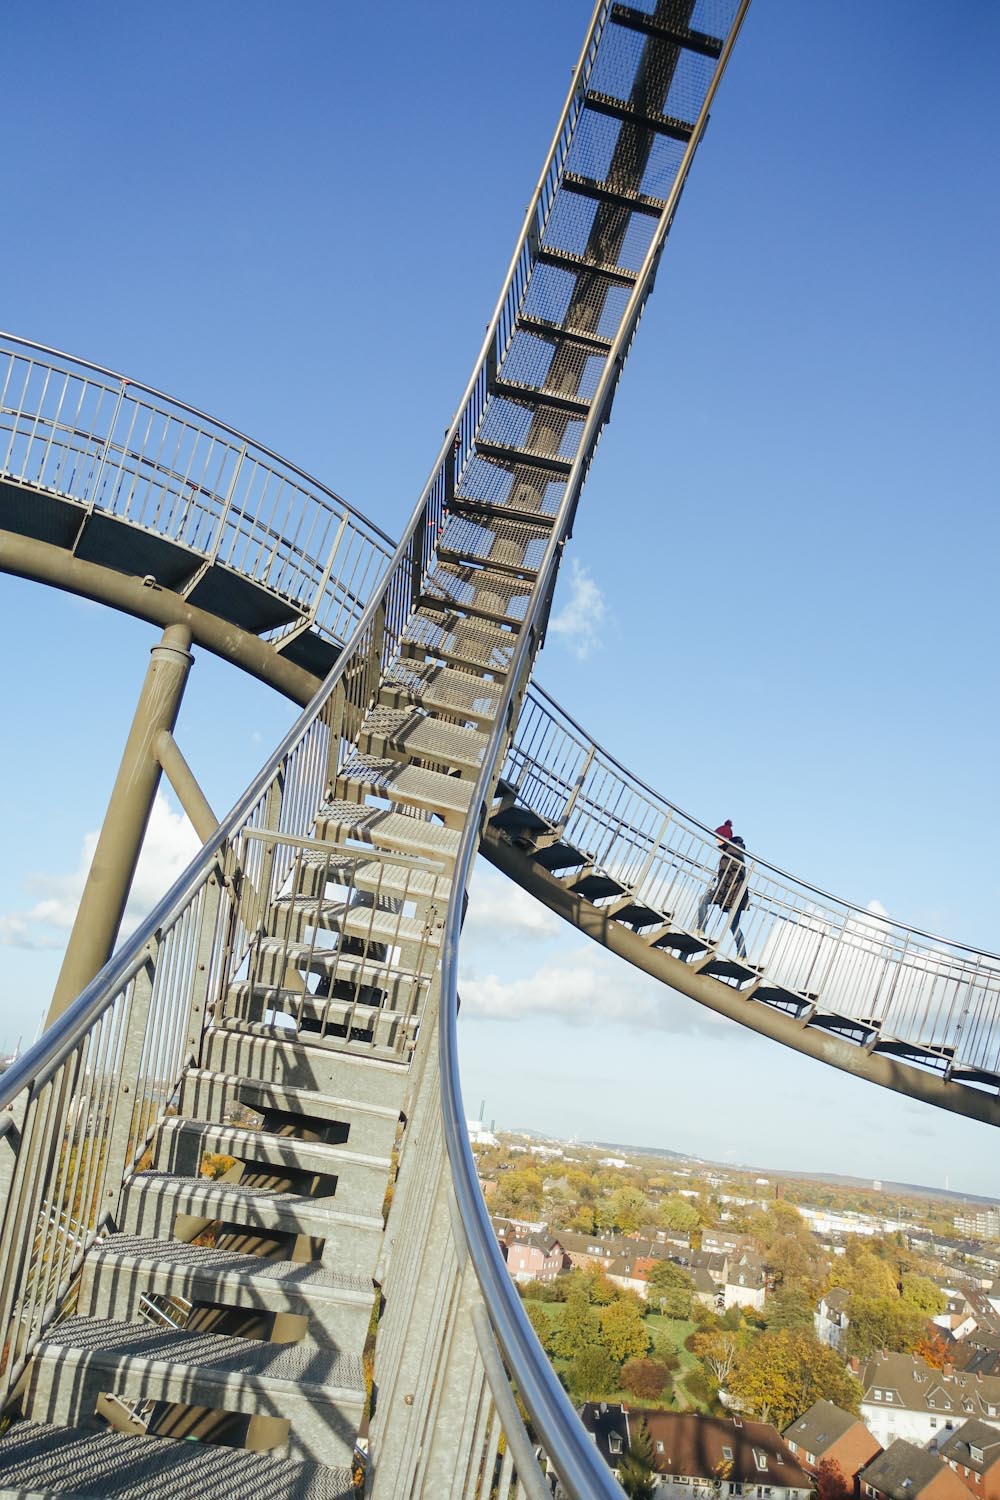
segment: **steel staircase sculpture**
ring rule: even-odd
[[[719,36],[692,27],[695,5],[662,0],[649,11],[601,0],[474,375],[410,525],[320,691],[209,844],[130,940],[30,1052],[0,1078],[0,1184],[3,1189],[0,1392],[18,1419],[0,1441],[0,1494],[178,1495],[196,1480],[263,1497],[349,1494],[356,1432],[368,1417],[373,1495],[549,1495],[548,1464],[571,1497],[618,1492],[540,1352],[507,1277],[481,1203],[464,1129],[454,1054],[456,960],[465,888],[537,649],[575,509],[715,91],[747,6],[713,0]],[[233,509],[215,519],[214,551],[196,527],[181,483],[178,579],[226,593],[205,609],[232,620],[239,571],[213,577],[231,537]],[[319,600],[338,596],[332,561],[299,593],[267,567],[256,581],[285,601],[285,618],[312,652],[334,648],[360,596],[351,582],[342,614],[323,637]],[[79,548],[102,516],[67,520]],[[113,423],[100,464],[124,451]],[[229,1168],[219,1177],[202,1176],[207,1158]],[[186,468],[155,458],[173,482]],[[239,495],[241,458],[227,490]],[[281,556],[280,535],[259,544]]]

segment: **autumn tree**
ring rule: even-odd
[[[664,1259],[656,1262],[649,1274],[647,1286],[647,1300],[651,1307],[658,1307],[665,1316],[677,1319],[686,1319],[690,1317],[694,1284],[689,1274],[672,1261]]]
[[[664,1198],[660,1204],[657,1214],[657,1220],[661,1227],[689,1233],[700,1225],[701,1217],[698,1211],[689,1200],[682,1197],[678,1194],[671,1194]]]
[[[849,1484],[840,1465],[835,1460],[827,1458],[821,1460],[817,1467],[815,1478],[815,1489],[818,1500],[850,1500],[854,1492],[853,1484]]]
[[[808,1409],[817,1399],[825,1399],[856,1414],[862,1393],[859,1385],[848,1373],[835,1352],[806,1329],[789,1328],[773,1331],[767,1330],[740,1346],[727,1381],[727,1388],[740,1410],[783,1429],[794,1416]]]
[[[633,1234],[649,1219],[651,1207],[644,1193],[634,1186],[626,1185],[616,1190],[612,1195],[610,1202],[612,1218],[612,1226],[622,1234]]]
[[[947,1300],[943,1292],[927,1277],[917,1274],[903,1273],[901,1299],[922,1313],[927,1318],[932,1318],[942,1312],[947,1304]]]
[[[691,1341],[691,1349],[701,1360],[714,1379],[717,1386],[723,1387],[735,1363],[742,1341],[735,1332],[718,1330],[693,1334]]]
[[[630,1357],[645,1355],[649,1346],[649,1334],[638,1305],[622,1298],[599,1310],[601,1342],[619,1363]]]
[[[847,1304],[848,1326],[845,1341],[845,1352],[864,1360],[880,1349],[896,1352],[911,1352],[926,1333],[927,1315],[898,1297],[871,1297],[855,1294],[849,1297]]]
[[[552,1349],[552,1323],[543,1306],[537,1301],[533,1300],[525,1303],[525,1310],[529,1321],[544,1350],[551,1355]]]
[[[601,1326],[597,1311],[591,1305],[581,1288],[570,1296],[565,1305],[562,1321],[552,1340],[553,1351],[558,1357],[574,1359],[584,1352],[601,1346]]]
[[[805,1288],[785,1284],[778,1288],[765,1305],[764,1316],[768,1328],[772,1330],[795,1327],[812,1328],[814,1316],[814,1298]]]
[[[852,1237],[848,1242],[845,1255],[838,1260],[831,1274],[830,1286],[841,1287],[853,1294],[869,1299],[885,1298],[891,1300],[898,1297],[897,1276],[893,1266],[860,1243],[858,1237]]]
[[[656,1359],[634,1357],[627,1360],[622,1369],[620,1378],[622,1387],[639,1400],[659,1400],[669,1381],[669,1373],[665,1365]]]
[[[598,1344],[585,1348],[573,1358],[566,1371],[565,1378],[570,1393],[576,1404],[589,1400],[605,1399],[616,1390],[619,1374],[619,1365],[602,1345]]]

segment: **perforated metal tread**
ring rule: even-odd
[[[385,809],[374,809],[362,804],[334,798],[321,803],[317,813],[317,823],[350,837],[397,852],[413,853],[453,866],[461,836],[460,832],[420,817]]]
[[[372,896],[388,896],[423,901],[438,899],[446,903],[451,889],[451,879],[441,871],[426,868],[423,864],[407,860],[373,859],[371,853],[359,851],[340,855],[330,860],[316,851],[304,853],[301,861],[304,866],[326,871],[328,885],[343,885]]]
[[[379,699],[392,707],[408,702],[488,725],[493,723],[502,692],[500,684],[470,672],[404,659],[392,664],[384,677]]]
[[[346,1097],[337,1097],[327,1092],[283,1085],[258,1078],[214,1071],[207,1069],[188,1069],[183,1081],[185,1093],[191,1088],[220,1089],[255,1111],[278,1110],[284,1113],[300,1113],[314,1120],[345,1121],[354,1116],[367,1115],[386,1122],[395,1123],[399,1117],[399,1108]]]
[[[463,824],[470,805],[473,783],[422,768],[374,756],[356,754],[349,757],[338,773],[338,781],[363,788],[365,792],[398,803],[437,813],[457,826]]]
[[[180,1266],[210,1277],[233,1277],[278,1283],[285,1287],[322,1295],[334,1295],[339,1299],[370,1303],[374,1294],[369,1278],[346,1275],[314,1262],[275,1260],[192,1244],[177,1240],[162,1240],[124,1234],[113,1234],[95,1246],[88,1254],[88,1258],[115,1264],[139,1262],[171,1267]]]
[[[488,564],[491,569],[502,572],[510,571],[519,576],[534,578],[541,563],[551,531],[551,525],[510,521],[492,516],[478,519],[463,514],[451,515],[439,542],[438,555],[444,561],[452,560],[461,563],[473,560]]]
[[[256,988],[251,1008],[244,1002],[241,1007],[242,1014],[228,1013],[229,1026],[246,1025],[248,1029],[261,1018],[256,1012],[270,1010],[325,1023],[335,1027],[349,1025],[355,1031],[383,1030],[401,1025],[415,1024],[418,1015],[413,1005],[404,1009],[393,1009],[391,1005],[360,1002],[356,999],[283,990],[284,999],[279,1002],[263,1001],[262,995],[273,993],[274,986],[263,985]],[[332,970],[332,965],[323,963],[324,955],[304,947],[298,952],[290,950],[290,963],[320,974]],[[407,980],[406,991],[414,996],[429,982],[425,976]],[[248,1018],[245,1011],[252,1008],[256,1013]]]
[[[439,602],[443,606],[452,606],[473,616],[504,623],[519,624],[523,621],[530,598],[531,589],[527,582],[492,570],[468,565],[439,563],[423,585],[425,600],[433,606]]]
[[[309,942],[288,937],[272,937],[259,940],[256,948],[253,979],[248,986],[241,982],[229,987],[225,1004],[230,1005],[237,995],[265,987],[278,986],[283,988],[284,968],[307,966],[311,972],[330,975],[341,985],[354,991],[366,988],[377,990],[390,996],[425,981],[423,976],[415,977],[408,967],[372,958],[368,960],[343,953],[337,948],[317,947]]]
[[[359,743],[368,746],[372,754],[380,754],[384,745],[410,758],[417,758],[438,764],[479,770],[488,736],[479,730],[456,725],[434,718],[415,708],[396,708],[377,704],[369,712],[360,729]]]
[[[443,931],[444,905],[438,918],[431,911],[426,916],[407,917],[371,904],[353,903],[306,895],[278,897],[272,905],[274,911],[302,914],[307,920],[307,926],[397,948],[407,945],[439,945]]]
[[[87,1353],[115,1368],[124,1360],[161,1363],[214,1373],[250,1377],[259,1380],[288,1382],[301,1390],[319,1390],[327,1400],[335,1390],[364,1398],[364,1379],[361,1358],[309,1344],[278,1344],[232,1336],[182,1330],[161,1331],[148,1324],[80,1317],[70,1319],[56,1326],[38,1342],[36,1361],[71,1350]]]
[[[190,1154],[196,1171],[195,1159],[201,1152],[225,1155],[247,1163],[250,1171],[264,1165],[338,1176],[336,1203],[340,1205],[346,1184],[353,1186],[355,1198],[362,1196],[361,1183],[366,1185],[370,1211],[375,1212],[381,1204],[391,1164],[389,1158],[358,1152],[345,1145],[334,1145],[266,1131],[175,1117],[166,1119],[161,1126],[154,1145],[154,1160],[161,1161],[165,1152]]]
[[[311,1224],[323,1221],[331,1234],[340,1226],[346,1231],[377,1232],[381,1235],[383,1224],[381,1215],[356,1213],[337,1208],[330,1201],[234,1183],[184,1177],[168,1172],[149,1170],[136,1173],[126,1188],[125,1231],[142,1235],[134,1220],[132,1198],[159,1196],[171,1198],[176,1212],[247,1225],[290,1223],[300,1220]]]
[[[221,1500],[357,1500],[350,1471],[307,1461],[273,1458],[264,1454],[210,1444],[120,1434],[19,1421],[0,1438],[0,1497],[59,1497],[63,1500],[189,1500],[198,1496],[219,1496]]]
[[[420,608],[412,614],[403,636],[403,645],[451,663],[459,663],[501,674],[508,672],[517,644],[516,634],[484,621],[473,621],[465,617]]]

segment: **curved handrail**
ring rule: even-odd
[[[276,453],[196,408],[119,373],[9,333],[0,333],[0,477],[44,492],[73,507],[65,522],[66,545],[94,512],[154,534],[180,548],[204,568],[217,564],[235,571],[292,608],[295,617],[267,633],[275,642],[306,620],[320,636],[340,647],[350,634],[392,553],[392,540],[327,486]]]

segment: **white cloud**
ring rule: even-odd
[[[461,978],[462,1019],[476,1017],[493,1020],[518,1021],[546,1016],[573,1023],[689,1033],[728,1024],[727,1020],[681,996],[658,981],[635,970],[615,956],[597,949],[547,964],[528,976],[507,982],[493,973],[480,978],[472,974]]]
[[[587,568],[574,557],[570,560],[569,569],[570,594],[563,607],[551,618],[549,628],[552,633],[565,639],[570,649],[579,660],[586,660],[603,644],[602,631],[608,612],[604,595]]]
[[[505,940],[518,939],[530,941],[544,940],[560,932],[560,920],[540,903],[507,878],[480,864],[475,871],[469,890],[470,903],[463,932],[465,940]]]
[[[25,890],[39,898],[26,910],[0,916],[0,945],[28,949],[62,949],[74,919],[99,836],[95,831],[85,834],[76,868],[67,874],[29,874],[24,881]],[[184,814],[174,810],[161,790],[155,798],[150,820],[122,924],[121,935],[127,936],[182,872],[200,845]]]

